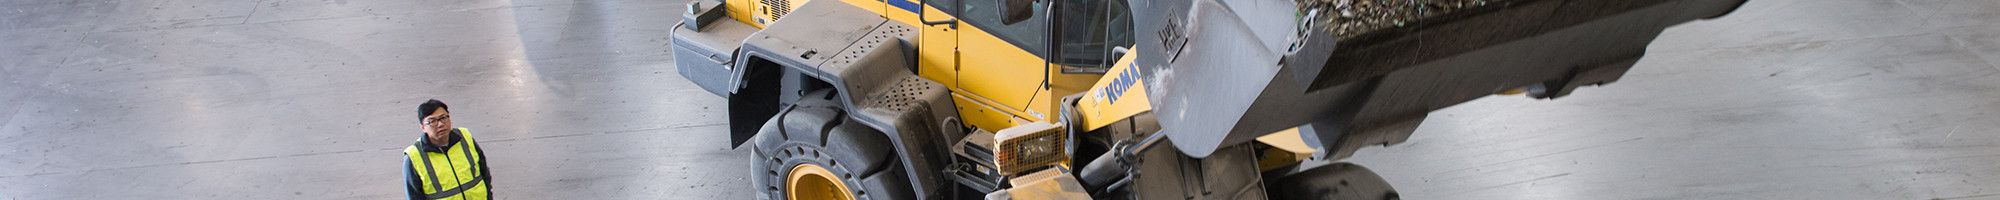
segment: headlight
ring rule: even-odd
[[[1068,153],[1064,147],[1066,138],[1062,131],[1063,127],[1045,122],[1033,122],[1004,129],[995,134],[995,164],[1001,175],[1010,176],[1043,167],[1064,164],[1068,159]]]

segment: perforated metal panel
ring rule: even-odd
[[[912,76],[896,82],[898,83],[889,89],[880,91],[872,97],[867,107],[874,107],[896,112],[903,112],[911,109],[921,103],[919,97],[932,90],[939,87],[934,83],[923,81],[917,77]]]

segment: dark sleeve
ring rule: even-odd
[[[497,195],[494,195],[492,182],[494,182],[493,177],[487,163],[487,159],[486,154],[483,150],[483,146],[479,145],[474,145],[474,151],[478,152],[478,164],[479,170],[485,178],[486,185],[488,197],[497,197]]]
[[[407,157],[403,159],[403,171],[405,171],[405,180],[407,199],[414,200],[418,200],[425,199],[420,186],[419,181],[412,165]]]

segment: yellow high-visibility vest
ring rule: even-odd
[[[487,172],[480,170],[479,164],[480,152],[476,151],[477,147],[467,128],[457,128],[460,140],[442,153],[425,152],[418,149],[417,145],[426,144],[415,144],[405,149],[405,153],[419,178],[419,186],[427,199],[489,199],[488,190],[486,186]]]

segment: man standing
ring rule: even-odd
[[[443,102],[431,99],[419,106],[420,125],[424,135],[413,145],[405,149],[406,192],[409,199],[489,199],[492,194],[489,190],[491,179],[482,149],[474,141],[468,129],[460,127],[454,129],[448,108]]]

